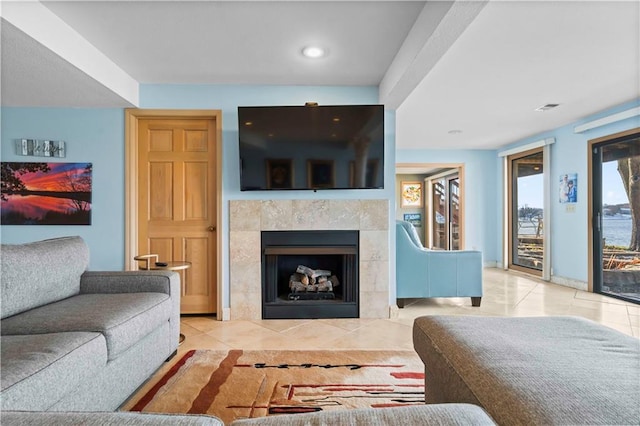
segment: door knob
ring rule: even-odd
[[[208,229],[209,232],[214,232],[216,229],[216,227],[214,226],[209,226]]]

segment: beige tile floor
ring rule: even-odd
[[[562,315],[574,315],[590,319],[635,337],[640,337],[640,306],[612,298],[552,284],[525,275],[492,268],[484,269],[483,278],[484,294],[480,308],[471,307],[470,298],[415,299],[406,304],[406,308],[400,309],[398,319],[338,319],[292,320],[218,321],[214,317],[200,316],[183,316],[181,320],[181,331],[187,338],[179,347],[178,356],[192,349],[243,349],[247,350],[290,349],[310,350],[317,349],[378,349],[413,350],[412,339],[412,324],[416,317],[435,314],[502,316],[512,317]],[[131,406],[173,363],[165,363],[146,384],[141,387],[123,407]]]
[[[470,298],[415,299],[409,302],[404,309],[400,309],[398,318],[388,319],[339,319],[293,320],[219,321],[213,317],[199,316],[184,316],[181,321],[181,331],[187,337],[178,352],[185,352],[191,349],[227,349],[231,348],[256,349],[413,349],[411,333],[413,320],[418,316],[440,314],[506,316],[511,317],[561,315],[575,315],[590,319],[635,337],[640,337],[640,306],[612,298],[552,284],[525,275],[488,267],[484,272],[484,296],[480,308],[471,307]]]

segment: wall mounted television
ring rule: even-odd
[[[240,173],[241,191],[266,190],[370,189],[384,187],[384,105],[342,105],[338,106],[238,106]]]

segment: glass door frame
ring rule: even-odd
[[[460,186],[460,181],[459,170],[454,169],[435,176],[430,176],[425,179],[425,187],[428,192],[426,199],[430,202],[426,212],[428,220],[428,246],[431,248],[445,250],[460,250],[461,242],[460,233],[461,223],[461,200],[462,196]],[[434,186],[443,181],[442,189],[444,198],[444,211],[442,214],[444,218],[444,247],[436,246],[435,216],[437,212],[435,204],[435,193]],[[452,192],[451,188],[454,181],[457,181],[458,190],[456,195],[458,198],[458,219],[457,224],[458,246],[452,249],[454,231],[452,221]]]
[[[603,283],[602,254],[603,249],[601,236],[602,234],[602,200],[601,187],[598,198],[595,193],[596,178],[601,186],[601,169],[595,170],[594,157],[598,154],[594,151],[604,144],[622,142],[635,136],[640,136],[640,127],[605,136],[588,141],[588,220],[587,224],[588,234],[589,265],[588,266],[588,291],[628,301],[628,299],[618,296],[613,293],[603,293],[601,288]],[[601,265],[597,271],[596,265]],[[595,241],[598,237],[599,241]]]
[[[541,270],[539,270],[520,265],[514,263],[514,258],[513,254],[514,246],[514,220],[517,220],[517,215],[514,219],[514,210],[517,211],[517,205],[514,209],[514,183],[516,179],[514,177],[513,162],[519,159],[539,153],[543,155],[543,167],[542,172],[543,176],[548,175],[545,162],[545,151],[543,147],[539,147],[510,155],[506,157],[507,169],[507,209],[508,215],[507,219],[508,227],[508,245],[507,249],[508,257],[508,269],[514,270],[541,277],[543,276],[544,262]],[[549,243],[543,233],[543,252],[546,250]],[[549,216],[548,210],[546,212],[543,199],[543,215]]]
[[[428,191],[429,207],[426,212],[428,220],[428,246],[431,249],[448,250],[449,245],[447,211],[448,213],[448,201],[446,179],[443,175],[437,178],[431,177],[425,179],[425,187]],[[438,221],[438,213],[442,216],[443,223],[441,224]],[[441,230],[439,225],[443,225]]]
[[[447,246],[448,250],[460,250],[460,214],[461,202],[460,179],[457,173],[447,177],[445,177],[447,184],[447,223],[448,237]],[[457,215],[458,213],[457,221],[454,221],[454,214],[453,209],[454,201],[457,196]],[[454,246],[455,237],[457,234],[457,246]],[[452,190],[453,186],[457,186],[457,191]],[[457,226],[457,230],[453,228]]]
[[[551,189],[552,185],[550,172],[551,168],[551,147],[555,142],[555,137],[549,137],[524,145],[498,152],[498,157],[502,158],[502,172],[503,210],[502,219],[503,229],[502,240],[503,244],[502,261],[501,267],[505,270],[509,269],[511,230],[511,201],[512,197],[511,190],[511,175],[510,158],[518,156],[524,156],[540,148],[543,150],[543,170],[544,194],[543,211],[547,212],[544,219],[544,224],[542,232],[544,236],[543,265],[541,278],[547,281],[551,281],[551,252],[550,248],[552,224],[551,205]],[[525,274],[533,270],[526,269]]]

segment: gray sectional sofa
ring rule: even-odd
[[[4,425],[223,425],[213,416],[113,412],[177,350],[179,332],[180,286],[178,273],[157,271],[113,272],[87,272],[89,251],[81,237],[67,237],[26,244],[1,246],[0,369],[1,373],[0,422]],[[364,409],[277,416],[235,421],[232,426],[267,425],[293,426],[347,424],[449,425],[607,424],[640,424],[640,341],[590,321],[573,317],[508,318],[465,316],[428,316],[415,319],[413,331],[414,348],[425,364],[426,405],[378,409]]]
[[[1,264],[1,317],[0,326],[1,352],[0,361],[1,375],[0,406],[1,410],[56,411],[111,411],[116,409],[177,350],[179,332],[180,286],[178,273],[160,271],[88,272],[89,249],[81,237],[65,237],[18,245],[2,245],[0,250]]]

